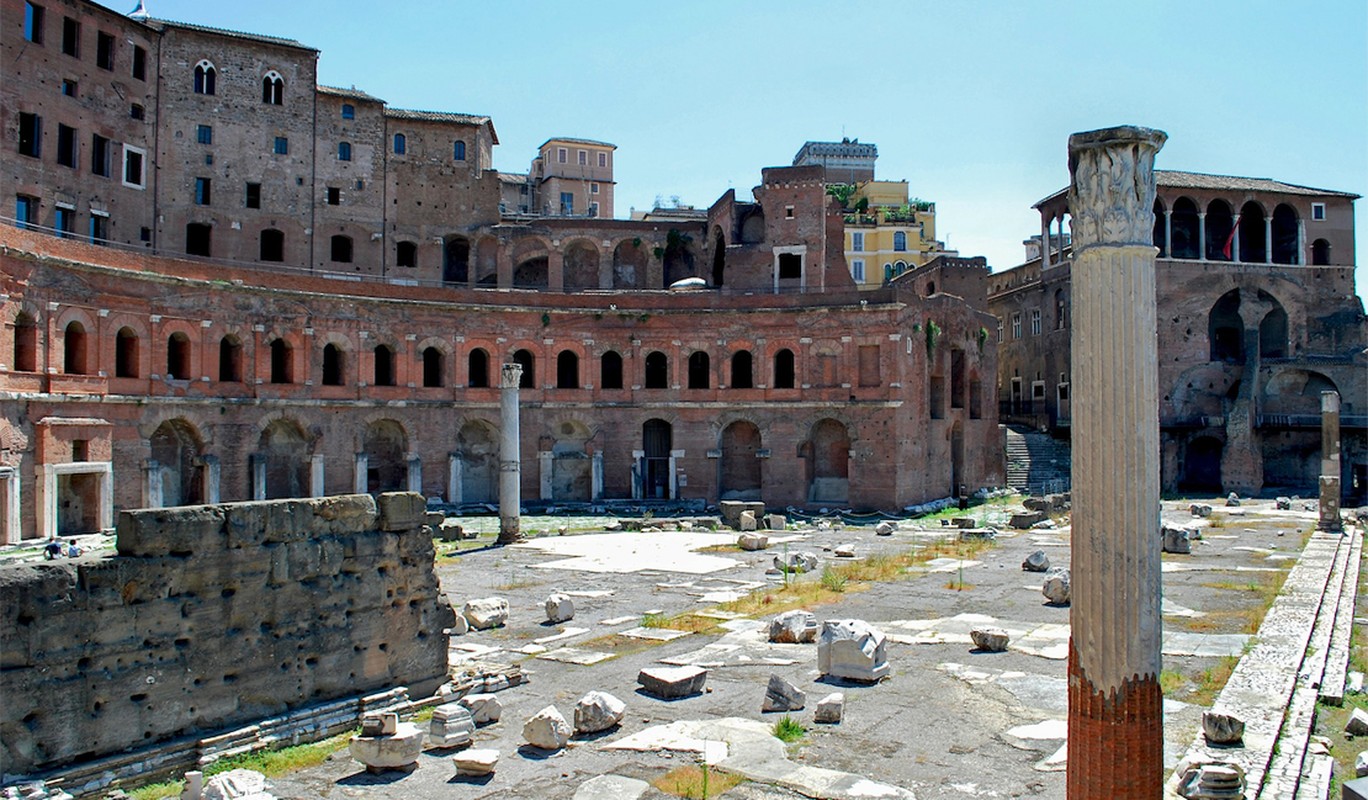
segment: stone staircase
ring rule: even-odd
[[[1068,443],[1024,426],[1002,426],[1005,441],[1007,486],[1023,493],[1040,494],[1066,491],[1070,488],[1071,468],[1070,447]]]

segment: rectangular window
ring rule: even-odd
[[[599,214],[599,205],[596,201],[589,204],[588,211],[588,216],[593,218],[597,218]]]
[[[130,118],[138,120],[142,120],[145,119],[145,110],[143,106],[135,103],[130,106]]]
[[[574,197],[573,193],[563,192],[560,195],[560,213],[564,216],[568,216],[574,214]]]
[[[41,156],[41,119],[37,114],[19,112],[19,139],[18,148],[20,154],[37,158]]]
[[[591,182],[590,187],[590,194],[600,194],[600,184],[595,182]]]
[[[567,148],[558,148],[557,159],[559,163],[567,163]]]
[[[194,201],[196,205],[207,206],[211,204],[211,178],[196,177],[195,180],[195,197]]]
[[[257,209],[261,208],[261,183],[246,183],[245,196],[245,208]]]
[[[140,46],[135,45],[133,49],[133,54],[131,66],[131,73],[133,78],[139,80],[146,80],[146,63],[147,51]]]
[[[20,194],[16,198],[16,212],[15,217],[19,227],[23,228],[29,225],[36,225],[38,222],[39,198]]]
[[[77,152],[76,133],[75,129],[59,123],[57,139],[57,161],[59,165],[73,168],[77,168]]]
[[[1039,309],[1032,309],[1031,314],[1031,334],[1038,337],[1041,333],[1041,313]]]
[[[462,161],[466,160],[466,143],[463,141],[455,141],[453,144],[453,159],[457,161]]]
[[[858,378],[860,387],[873,387],[881,385],[880,356],[880,349],[878,345],[860,345],[858,349]]]
[[[852,232],[852,243],[851,250],[855,252],[863,252],[865,248],[865,233],[856,231],[858,232]]]
[[[1032,383],[1032,401],[1043,401],[1045,398],[1045,383],[1042,381],[1036,381]]]
[[[79,57],[80,23],[76,20],[69,17],[64,17],[63,32],[62,52],[67,55],[75,57]]]
[[[1312,203],[1311,211],[1312,210],[1311,216],[1313,221],[1324,221],[1326,218],[1326,205],[1323,203]]]
[[[108,229],[108,216],[104,214],[100,214],[92,211],[90,222],[90,241],[95,244],[106,245],[109,238]]]
[[[96,64],[99,68],[112,71],[114,68],[114,57],[115,41],[114,36],[104,32],[100,31],[97,34],[97,47]]]
[[[856,259],[851,262],[851,271],[852,277],[856,283],[861,283],[865,282],[865,261]]]
[[[197,143],[205,145],[210,145],[213,141],[213,130],[211,125],[199,124],[196,131]]]
[[[357,179],[353,187],[358,191],[363,190],[365,185],[363,179]]]
[[[123,147],[123,185],[132,188],[145,188],[145,161],[146,151],[126,144]]]
[[[214,158],[212,154],[205,154],[204,161],[205,165],[210,166],[214,164]]]
[[[338,146],[338,160],[343,161],[352,161],[352,150],[350,142],[340,142]]]
[[[98,134],[92,134],[91,169],[92,174],[103,177],[109,177],[110,171],[110,140]]]
[[[341,118],[349,120],[354,119],[355,115],[355,110],[353,105],[349,104],[343,104],[341,108]]]
[[[579,150],[577,154],[578,160],[578,164],[587,166],[588,160],[587,155],[588,157],[587,151],[583,150]]]
[[[601,168],[607,168],[607,152],[598,152],[598,166]]]
[[[61,83],[61,91],[64,96],[73,97],[77,97],[78,93],[78,86],[76,81],[71,79],[63,79]]]
[[[32,2],[25,2],[24,33],[25,39],[36,44],[42,44],[44,39],[44,8]]]
[[[781,280],[790,280],[801,279],[802,275],[802,256],[794,253],[781,253],[778,257],[778,278]]]
[[[57,231],[59,236],[65,238],[74,232],[74,227],[75,209],[64,206],[58,206],[55,210],[55,216],[54,227]]]
[[[335,206],[340,204],[340,189],[337,187],[327,187],[326,194],[326,204]]]
[[[1018,340],[1022,338],[1021,312],[1013,312],[1012,317],[1012,337],[1014,340]]]
[[[999,317],[997,320],[997,334],[996,339],[997,343],[1002,343],[1004,340],[1004,324],[1003,319]]]

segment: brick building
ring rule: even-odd
[[[495,126],[481,115],[395,109],[361,89],[316,86],[317,51],[293,40],[120,15],[84,0],[2,0],[5,19],[0,44],[12,69],[2,87],[0,194],[14,198],[18,225],[0,225],[0,542],[103,528],[118,508],[411,488],[455,503],[495,500],[498,432],[497,370],[507,360],[523,364],[523,496],[559,503],[620,499],[753,498],[772,504],[895,508],[1003,482],[988,318],[958,297],[907,284],[858,293],[843,257],[844,222],[819,166],[767,168],[749,199],[728,191],[706,212],[613,220],[612,144],[558,136],[542,145],[527,179],[492,169]],[[668,291],[684,278],[702,278],[703,291]]]
[[[1352,194],[1260,179],[1157,170],[1156,222],[1159,373],[1163,486],[1166,491],[1310,491],[1316,484],[1320,461],[1320,391],[1337,390],[1341,397],[1345,496],[1362,501],[1368,488],[1368,323],[1354,288],[1355,247]],[[1068,435],[1070,415],[1070,265],[1067,193],[1060,191],[1039,202],[1041,234],[1029,240],[1034,259],[989,278],[988,309],[995,316],[1001,418]]]

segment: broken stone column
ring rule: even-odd
[[[522,371],[521,364],[507,363],[502,366],[501,377],[501,432],[499,492],[500,506],[500,530],[497,542],[502,545],[520,541],[520,462],[519,389]]]
[[[1342,532],[1340,512],[1341,488],[1341,469],[1340,460],[1341,446],[1339,413],[1340,407],[1340,397],[1336,391],[1322,391],[1321,396],[1322,426],[1322,447],[1321,470],[1319,481],[1319,530],[1329,532]]]
[[[1163,775],[1162,696],[1158,681],[1161,665],[1160,502],[1154,224],[1155,181],[1152,161],[1167,138],[1161,131],[1125,126],[1075,134],[1069,139],[1069,210],[1072,217],[1073,355],[1072,569],[1067,786],[1068,798],[1155,798],[1161,796]]]

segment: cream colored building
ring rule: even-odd
[[[859,184],[846,203],[845,230],[845,256],[855,282],[862,288],[876,288],[909,270],[924,264],[934,256],[954,253],[945,249],[943,243],[936,240],[935,219],[935,204],[915,198],[909,198],[907,181],[871,181]]]

